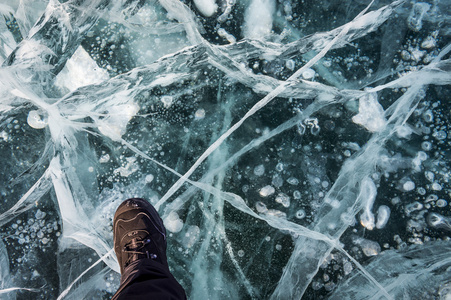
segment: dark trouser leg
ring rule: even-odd
[[[118,290],[111,300],[126,300],[157,299],[186,299],[185,291],[172,275],[168,269],[161,264],[150,259],[141,259],[130,264],[125,270],[121,277],[121,284]]]

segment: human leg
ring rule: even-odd
[[[115,214],[113,224],[115,250],[121,269],[121,285],[111,300],[132,299],[187,299],[184,290],[170,272],[166,255],[166,231],[162,221],[154,207],[145,200],[138,198],[132,198],[124,201],[118,208]]]

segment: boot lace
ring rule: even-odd
[[[149,258],[155,260],[158,256],[154,253],[149,252],[150,247],[146,247],[147,245],[151,243],[151,239],[147,237],[143,239],[135,238],[137,239],[133,239],[128,243],[126,244],[122,250],[123,253],[127,253],[128,254],[128,258],[126,262],[125,261],[125,266],[127,266],[134,261],[135,261],[141,258]]]

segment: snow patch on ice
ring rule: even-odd
[[[73,91],[80,87],[99,83],[108,79],[109,79],[108,72],[102,68],[100,68],[97,64],[84,49],[80,46],[68,61],[63,69],[58,75],[55,80],[55,85],[60,88],[66,88],[70,91]]]
[[[263,39],[267,37],[271,32],[273,23],[273,16],[275,8],[274,0],[253,0],[246,11],[244,29],[244,37],[252,39]]]
[[[211,17],[216,12],[218,7],[214,0],[194,0],[194,3],[196,7],[203,16],[207,17]]]
[[[384,116],[384,111],[382,107],[377,100],[377,95],[374,93],[363,96],[359,100],[359,113],[352,118],[352,121],[357,124],[361,125],[371,132],[378,132],[382,130],[385,126],[387,122]]]
[[[126,127],[131,118],[136,115],[140,108],[137,104],[133,103],[126,104],[120,104],[113,106],[109,107],[105,112],[105,118],[96,118],[95,120],[98,126],[99,131],[106,136],[114,140],[119,140],[126,131]]]
[[[173,211],[174,212],[169,213],[169,215],[165,218],[164,219],[164,224],[167,230],[173,233],[176,233],[181,231],[183,227],[183,221],[182,221],[177,213]]]

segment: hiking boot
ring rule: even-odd
[[[115,214],[113,222],[114,243],[114,247],[121,270],[121,274],[124,274],[125,268],[135,261],[142,259],[151,259],[160,263],[168,268],[166,253],[166,231],[163,222],[155,208],[146,200],[138,198],[132,198],[124,201],[118,208]]]

